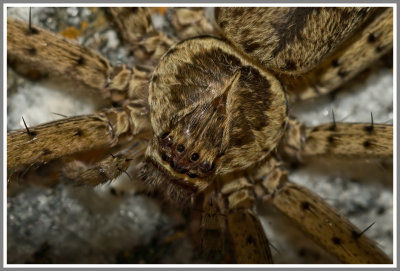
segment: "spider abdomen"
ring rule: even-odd
[[[235,47],[249,55],[263,66],[276,72],[290,74],[303,74],[317,66],[325,57],[329,55],[344,41],[351,36],[378,8],[348,7],[343,8],[331,7],[303,7],[293,8],[287,7],[271,8],[259,7],[253,8],[233,7],[231,8],[216,8],[216,21],[224,35]]]

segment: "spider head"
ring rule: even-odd
[[[274,149],[283,132],[287,117],[286,97],[278,80],[271,74],[250,63],[223,41],[210,37],[201,37],[182,42],[169,50],[154,71],[150,86],[149,97],[151,120],[154,136],[146,152],[147,166],[147,174],[159,174],[159,181],[154,181],[156,185],[168,185],[168,191],[180,190],[189,195],[202,191],[210,184],[215,176],[222,175],[238,170],[242,170],[263,159]]]

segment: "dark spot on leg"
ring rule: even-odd
[[[334,59],[333,61],[332,59],[331,66],[334,67],[338,67],[340,65],[338,59]]]
[[[332,242],[336,245],[341,245],[342,244],[342,240],[341,239],[337,237],[333,237],[332,240]]]
[[[358,239],[361,235],[361,234],[353,230],[352,229],[352,233],[351,231],[353,239]]]
[[[372,133],[373,132],[373,128],[375,128],[371,125],[366,126],[364,127],[364,131],[368,133]]]
[[[248,236],[246,240],[247,244],[251,244],[255,243],[255,241],[253,237],[252,236]]]
[[[33,56],[37,54],[37,52],[36,48],[32,47],[28,49],[28,51],[29,55]]]
[[[372,33],[370,33],[368,37],[368,42],[371,43],[375,42],[376,40],[376,36]]]
[[[339,70],[337,73],[338,76],[342,78],[346,76],[347,74],[348,73],[342,70]]]
[[[77,128],[74,134],[74,136],[82,136],[83,132],[82,130],[78,128],[78,130]]]
[[[327,141],[331,144],[334,143],[335,139],[334,136],[330,135],[327,137]]]
[[[319,131],[319,127],[315,127],[310,131],[313,132],[318,132]]]
[[[49,149],[46,148],[42,150],[42,155],[48,155],[52,153]]]
[[[154,74],[152,78],[152,82],[155,83],[157,82],[158,78],[158,76]]]
[[[301,206],[301,209],[305,211],[310,209],[311,205],[309,202],[305,201],[303,203],[302,201],[300,208]]]
[[[77,65],[81,66],[84,65],[85,61],[84,57],[82,56],[80,56],[77,61]]]
[[[367,140],[363,142],[363,146],[366,148],[367,148],[371,147],[372,143],[368,140]]]
[[[30,131],[29,135],[33,138],[37,136],[37,132],[33,131]]]
[[[383,47],[381,46],[377,46],[375,50],[378,54],[379,53],[383,50]]]
[[[39,30],[36,28],[31,26],[28,30],[26,34],[29,35],[34,35],[39,34]]]

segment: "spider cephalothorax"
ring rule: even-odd
[[[287,104],[285,94],[280,83],[273,75],[250,62],[220,39],[205,36],[191,39],[180,43],[169,50],[161,60],[152,77],[150,86],[149,99],[152,127],[155,135],[147,152],[147,160],[155,167],[169,175],[172,181],[195,192],[203,191],[216,175],[223,175],[233,171],[242,170],[263,159],[274,149],[284,130],[287,116]]]

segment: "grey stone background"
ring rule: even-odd
[[[180,213],[164,203],[141,193],[140,183],[133,182],[123,175],[120,179],[94,188],[58,186],[54,187],[30,187],[7,197],[7,263],[201,263],[188,238],[174,238],[184,220]],[[291,180],[304,185],[319,194],[362,230],[374,222],[374,226],[366,232],[389,256],[393,255],[393,219],[392,170],[390,161],[384,164],[380,161],[364,160],[357,161],[341,161],[325,160],[308,161],[290,173]],[[331,109],[335,112],[336,121],[355,122],[369,122],[372,111],[375,123],[393,123],[393,74],[391,69],[378,64],[373,69],[344,86],[338,94],[291,106],[291,113],[310,126],[331,121]],[[23,115],[29,126],[61,118],[53,112],[69,116],[93,112],[98,105],[93,97],[75,97],[67,92],[54,89],[42,84],[32,83],[8,69],[7,116],[8,130],[23,128],[21,121]],[[335,259],[312,242],[286,218],[271,207],[260,204],[256,207],[273,248],[273,255],[276,263],[338,263]],[[69,26],[74,26],[79,29],[82,21],[92,22],[98,19],[99,12],[96,8],[32,8],[32,22],[57,33]],[[133,64],[128,49],[121,44],[115,32],[106,23],[96,28],[88,28],[77,40],[82,43],[99,51],[114,64]],[[8,8],[7,15],[27,21],[29,12],[27,8]],[[154,15],[157,25],[161,28],[163,20],[161,16]]]

